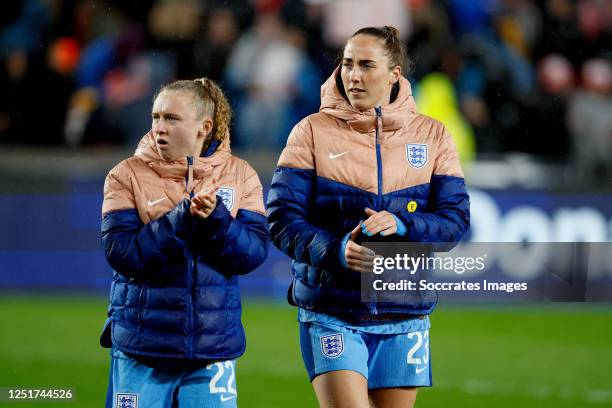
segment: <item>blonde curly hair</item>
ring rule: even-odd
[[[194,105],[198,114],[198,119],[204,118],[205,114],[209,116],[213,119],[213,128],[211,132],[211,136],[204,145],[208,145],[212,140],[225,141],[229,143],[232,112],[230,105],[222,90],[216,82],[204,77],[193,80],[179,80],[162,86],[155,96],[154,101],[160,93],[164,91],[179,91],[188,92],[192,97]]]

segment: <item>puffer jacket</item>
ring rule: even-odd
[[[388,105],[361,112],[351,106],[345,96],[338,68],[321,88],[321,107],[319,112],[307,117],[295,126],[280,157],[273,178],[267,202],[267,213],[273,243],[292,259],[293,280],[288,295],[289,303],[309,310],[343,314],[349,313],[362,314],[392,313],[421,315],[431,313],[437,301],[436,292],[422,291],[414,301],[402,304],[362,302],[360,294],[360,273],[342,267],[340,259],[341,243],[344,236],[367,217],[363,210],[368,207],[378,211],[386,210],[402,220],[408,231],[400,240],[410,242],[434,242],[457,243],[469,228],[469,199],[455,146],[451,137],[441,122],[417,113],[409,82],[401,76],[398,90],[392,94],[393,101]]]
[[[127,353],[158,357],[194,359],[231,359],[242,355],[245,349],[245,336],[241,320],[241,302],[237,275],[248,273],[262,263],[268,254],[269,234],[264,213],[262,187],[255,171],[244,161],[230,154],[229,143],[213,143],[201,157],[189,157],[173,162],[163,161],[157,150],[153,136],[150,132],[142,140],[133,157],[123,161],[110,171],[105,181],[101,238],[107,260],[114,270],[108,320],[101,339],[102,346],[113,346]],[[194,193],[207,190],[216,181],[220,187],[217,192],[217,206],[206,220],[192,215],[189,210],[190,198]]]

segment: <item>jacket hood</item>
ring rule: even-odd
[[[161,156],[158,150],[153,133],[150,130],[141,140],[134,154],[134,156],[139,158],[146,162],[151,168],[163,177],[176,178],[183,178],[188,165],[186,157],[175,161],[165,161]],[[226,162],[231,155],[231,151],[228,138],[221,142],[214,141],[202,155],[194,158],[193,169],[193,174],[195,178],[200,178],[213,167]]]
[[[359,111],[351,106],[344,94],[344,89],[339,89],[343,86],[340,77],[340,67],[337,67],[332,74],[321,87],[321,104],[320,111],[347,122],[350,127],[362,133],[369,132],[375,129],[376,125],[376,113],[374,108],[363,111]],[[410,115],[418,113],[409,81],[404,77],[400,75],[399,84],[399,91],[392,103],[382,106],[383,130],[388,131],[396,130],[402,127]]]

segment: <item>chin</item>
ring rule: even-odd
[[[354,101],[354,102],[350,104],[356,109],[360,111],[363,111],[368,110],[374,108],[374,106],[360,101]]]
[[[177,159],[170,155],[162,153],[160,153],[161,158],[165,161],[170,162],[170,161],[174,161]]]
[[[372,106],[366,101],[360,98],[352,98],[348,97],[349,101],[352,107],[356,109],[357,110],[362,111],[370,109]]]

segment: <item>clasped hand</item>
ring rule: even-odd
[[[216,195],[217,187],[215,184],[211,189],[197,194],[191,199],[190,209],[190,213],[195,216],[198,216],[205,219],[210,215],[215,208],[217,204],[217,197]]]
[[[392,214],[386,211],[377,212],[369,208],[365,208],[365,212],[368,217],[365,221],[357,225],[351,232],[345,250],[344,254],[346,262],[350,269],[364,273],[372,272],[374,259],[376,255],[372,250],[358,244],[355,241],[360,233],[371,236],[379,233],[384,236],[394,234],[397,230],[397,226],[396,221]]]

